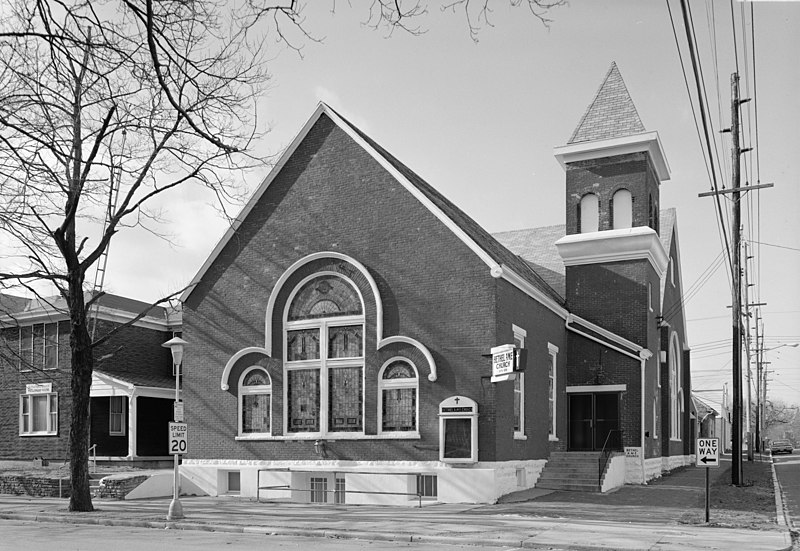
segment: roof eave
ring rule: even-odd
[[[609,139],[575,143],[554,148],[554,155],[564,169],[568,163],[633,153],[640,152],[648,152],[651,159],[657,175],[660,181],[670,180],[670,170],[658,133],[654,131]]]

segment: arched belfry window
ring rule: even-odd
[[[620,189],[614,193],[612,200],[612,211],[613,229],[618,229],[631,228],[633,224],[633,199],[630,191],[626,189]]]
[[[271,431],[271,380],[265,369],[258,367],[251,367],[244,371],[239,381],[239,435],[268,435]]]
[[[418,373],[414,365],[409,361],[403,358],[394,358],[385,364],[379,375],[379,398],[380,432],[402,432],[417,431],[418,403]]]
[[[291,295],[287,309],[284,326],[285,342],[284,355],[286,406],[286,432],[293,433],[363,432],[364,316],[363,300],[351,281],[338,274],[322,273],[306,278]]]
[[[578,233],[589,233],[599,231],[599,200],[597,195],[590,193],[585,195],[581,198],[578,213]]]

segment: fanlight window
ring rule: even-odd
[[[321,275],[310,280],[297,292],[288,313],[288,321],[292,321],[351,315],[363,315],[360,298],[353,287],[340,277],[332,275]]]

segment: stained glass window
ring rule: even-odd
[[[288,431],[293,432],[320,432],[320,394],[319,383],[320,369],[303,369],[301,370],[289,370],[288,375]]]
[[[336,432],[359,432],[363,430],[362,419],[362,367],[356,367],[329,369],[329,391],[330,395],[329,406],[330,410],[329,417],[329,430]]]
[[[404,360],[395,360],[385,367],[380,381],[381,411],[381,430],[386,432],[403,431],[417,431],[417,373],[410,363]]]
[[[271,433],[271,380],[267,372],[261,368],[252,368],[243,374],[239,390],[241,427],[240,434],[253,434],[258,433],[267,434]]]
[[[287,312],[286,329],[287,431],[291,433],[363,432],[364,315],[360,296],[352,282],[336,274],[320,274],[303,283],[294,296]]]
[[[361,300],[355,289],[342,278],[334,275],[321,275],[310,280],[301,288],[295,296],[288,314],[288,321],[319,318],[362,314]]]

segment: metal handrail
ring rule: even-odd
[[[409,496],[415,496],[418,500],[418,507],[422,508],[422,500],[424,496],[419,490],[415,493],[399,492],[356,490],[325,490],[305,488],[295,488],[290,485],[264,486],[260,486],[260,472],[283,472],[306,473],[333,473],[335,479],[337,474],[393,475],[416,476],[433,474],[434,473],[416,472],[393,472],[349,471],[311,470],[284,468],[266,468],[257,470],[257,477],[258,483],[256,499],[260,501],[260,494],[261,490],[283,490],[307,492],[314,492],[356,494],[390,495]]]
[[[609,460],[610,456],[613,451],[618,451],[622,443],[622,437],[623,431],[620,429],[611,429],[608,433],[599,457],[598,460],[599,464],[598,481],[598,487],[602,490],[602,480],[604,472]],[[619,442],[616,446],[612,443],[609,447],[609,442],[613,433],[619,433]]]
[[[97,444],[93,444],[95,445],[90,446],[87,453],[91,454],[90,465],[90,472],[96,472],[97,462],[96,456],[96,452]]]

